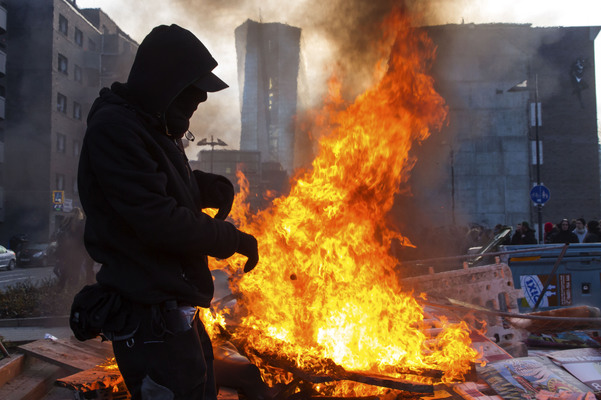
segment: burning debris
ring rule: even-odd
[[[407,371],[442,371],[441,382],[462,380],[479,354],[471,348],[467,324],[442,321],[436,341],[430,340],[422,308],[407,288],[401,286],[394,270],[397,261],[389,254],[390,241],[394,238],[411,247],[410,241],[387,225],[386,215],[413,165],[409,152],[413,143],[427,138],[431,129],[439,129],[447,116],[444,101],[435,91],[427,69],[434,56],[434,47],[424,33],[411,29],[408,19],[399,12],[394,12],[384,24],[384,38],[380,44],[382,59],[376,69],[377,84],[348,104],[340,96],[340,83],[335,79],[330,80],[330,93],[323,109],[313,115],[313,137],[319,137],[319,152],[310,169],[297,175],[288,196],[275,199],[271,207],[252,216],[244,205],[244,192],[238,197],[232,214],[238,226],[256,236],[260,244],[261,266],[247,276],[239,275],[242,260],[233,260],[226,268],[233,270],[232,290],[240,296],[234,313],[240,324],[232,332],[232,340],[243,344],[245,354],[268,354],[277,349],[278,358],[287,360],[300,370],[329,373],[326,359],[348,371],[360,371],[399,379]],[[282,378],[271,373],[256,359],[268,384],[277,383]],[[348,386],[340,390],[335,383],[328,391],[329,396],[349,392]],[[354,391],[359,396],[378,394],[369,388]]]
[[[387,224],[387,215],[414,162],[409,155],[413,143],[426,139],[432,129],[439,129],[447,118],[444,100],[434,90],[428,67],[434,56],[434,47],[423,31],[412,30],[407,17],[396,11],[383,23],[384,37],[379,45],[382,57],[375,70],[376,84],[348,104],[342,99],[340,82],[336,78],[330,79],[330,92],[323,109],[311,115],[312,136],[319,139],[318,154],[310,169],[297,174],[288,196],[275,199],[269,208],[252,216],[244,203],[246,190],[238,198],[231,215],[240,229],[253,234],[261,246],[261,266],[248,275],[240,274],[245,260],[231,258],[219,266],[232,272],[231,288],[238,300],[227,317],[237,323],[211,333],[227,333],[227,338],[260,370],[262,378],[269,387],[284,385],[295,393],[304,392],[311,396],[381,396],[401,391],[424,394],[433,393],[435,384],[462,381],[480,356],[472,347],[467,323],[442,317],[428,317],[410,289],[402,286],[395,271],[396,261],[389,251],[393,238],[411,247],[410,241]],[[223,328],[225,316],[205,314],[203,320],[207,327],[214,327],[217,318]],[[300,390],[301,382],[312,383],[310,390]]]

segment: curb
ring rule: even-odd
[[[0,319],[0,328],[17,327],[58,327],[69,326],[69,316],[53,316],[49,317],[37,317],[27,318],[5,319]]]

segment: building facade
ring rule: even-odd
[[[62,218],[74,207],[79,206],[76,174],[80,150],[85,130],[87,113],[100,88],[116,80],[125,80],[138,44],[123,33],[115,23],[99,9],[80,10],[74,0],[49,0],[31,1],[7,0],[6,4],[7,16],[6,49],[7,69],[6,111],[4,150],[3,198],[4,220],[0,224],[0,240],[7,242],[12,235],[27,234],[31,240],[47,241]]]
[[[407,224],[419,223],[431,226],[451,226],[475,224],[493,228],[496,224],[514,225],[527,220],[535,229],[538,225],[538,206],[534,205],[530,192],[534,185],[541,183],[549,189],[550,197],[541,208],[542,223],[549,221],[556,223],[562,218],[601,219],[601,206],[594,42],[600,27],[565,27],[535,28],[528,25],[502,24],[435,26],[424,28],[438,49],[432,72],[436,88],[446,101],[449,110],[448,125],[413,150],[418,160],[409,183],[414,197],[401,197],[396,211]],[[537,127],[534,104],[537,100],[540,105]],[[539,145],[538,165],[536,153],[537,138]]]
[[[241,130],[240,149],[244,151],[260,151],[262,162],[280,164],[283,170],[290,174],[294,167],[295,126],[294,117],[297,111],[297,103],[301,29],[278,23],[261,23],[248,20],[235,30],[236,48],[238,63],[238,74],[241,104]]]
[[[4,221],[5,217],[4,196],[5,198],[5,165],[4,167],[5,161],[5,130],[6,108],[6,49],[7,15],[7,8],[6,3],[0,1],[0,224]]]

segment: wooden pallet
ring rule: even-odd
[[[23,354],[15,354],[0,361],[0,399],[7,400],[42,400],[53,387],[54,383],[58,377],[66,375],[66,371],[59,366],[48,363],[38,359],[28,357]]]
[[[95,339],[81,342],[73,337],[69,339],[57,339],[53,340],[45,339],[32,342],[19,346],[19,349],[24,353],[43,360],[49,363],[60,366],[73,374],[93,368],[100,364],[104,363],[113,356],[112,348],[110,342],[103,342],[99,339]]]
[[[104,363],[113,355],[110,343],[94,340],[79,342],[75,338],[54,340],[46,339],[40,340],[22,345],[17,348],[17,352],[0,360],[0,399],[50,400],[72,398],[77,391],[83,392],[87,391],[85,385],[79,384],[80,376],[88,371],[96,371],[98,365]],[[89,386],[91,390],[102,390],[103,383],[108,384],[106,377],[94,376],[98,383]],[[111,380],[123,382],[120,373],[109,374]],[[122,384],[125,391],[127,399],[127,392]]]

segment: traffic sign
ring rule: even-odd
[[[63,191],[56,190],[52,192],[52,198],[53,204],[63,204],[64,196],[64,191]]]
[[[540,205],[544,204],[548,201],[550,197],[550,193],[549,189],[545,186],[541,184],[540,185],[536,185],[531,189],[530,194],[531,199],[535,204]]]

